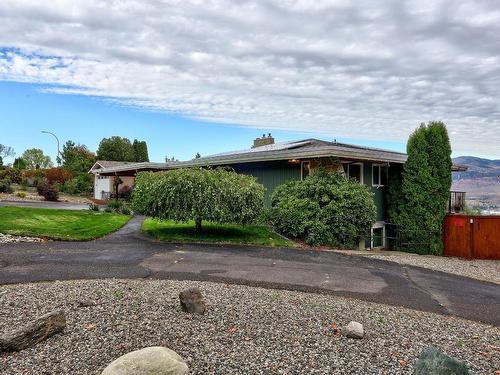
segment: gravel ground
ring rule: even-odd
[[[370,255],[370,257],[399,263],[402,264],[421,267],[444,272],[495,283],[500,285],[500,261],[494,260],[471,260],[449,257],[441,257],[429,255],[404,254],[399,253],[396,255]]]
[[[0,201],[5,201],[28,202],[33,202],[33,201],[37,202],[44,201],[44,198],[36,193],[26,192],[26,197],[22,198],[16,195],[16,193],[8,194],[4,193],[0,193]],[[60,192],[59,197],[60,202],[70,203],[87,204],[92,203],[92,201],[85,197],[68,195]]]
[[[193,374],[411,374],[413,365],[420,351],[430,345],[438,347],[449,355],[466,361],[472,372],[478,374],[493,374],[500,369],[500,329],[466,320],[337,297],[204,282],[154,280],[91,280],[0,286],[0,332],[16,327],[43,313],[59,307],[67,312],[68,327],[64,333],[52,337],[33,348],[11,354],[0,354],[0,368],[3,374],[99,374],[106,365],[117,357],[133,350],[149,346],[164,345],[178,352],[187,362]],[[209,304],[208,314],[202,316],[193,316],[180,311],[177,295],[183,288],[198,286],[205,295]],[[334,322],[340,326],[347,324],[352,319],[364,324],[366,335],[361,341],[335,335],[332,326]],[[78,300],[93,298],[98,304],[90,307],[78,308]]]
[[[44,239],[36,237],[18,236],[11,235],[5,234],[0,233],[0,243],[8,243],[29,242],[40,242],[44,241]]]

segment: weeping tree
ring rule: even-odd
[[[220,224],[226,223],[245,224],[252,223],[263,212],[265,187],[258,183],[254,177],[243,175],[225,169],[187,168],[158,173],[144,172],[138,174],[132,196],[132,207],[136,212],[162,220],[173,220],[179,222],[194,220],[196,232],[202,232],[202,221],[208,221]]]
[[[410,137],[407,144],[407,150],[408,158],[405,164],[399,181],[391,180],[389,192],[388,213],[390,220],[398,225],[401,235],[402,241],[405,245],[404,250],[418,253],[438,255],[442,253],[442,223],[445,215],[451,184],[451,148],[447,131],[445,125],[441,122],[431,122],[427,124],[422,124]]]

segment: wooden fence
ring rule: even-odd
[[[472,259],[496,259],[500,260],[500,216],[474,216],[450,214],[445,217],[443,228],[444,256],[454,256]]]

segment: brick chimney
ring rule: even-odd
[[[275,142],[274,138],[271,135],[271,133],[268,133],[268,135],[263,134],[261,138],[256,138],[253,142],[253,144],[252,148],[254,148],[262,146],[274,144]]]

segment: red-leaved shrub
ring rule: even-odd
[[[43,196],[46,201],[57,201],[59,197],[59,192],[57,188],[51,184],[47,182],[37,187],[37,191],[39,195]]]
[[[63,184],[67,181],[74,177],[73,176],[71,172],[65,169],[61,168],[51,168],[46,171],[46,178],[48,182],[52,184],[56,182],[62,185]]]

